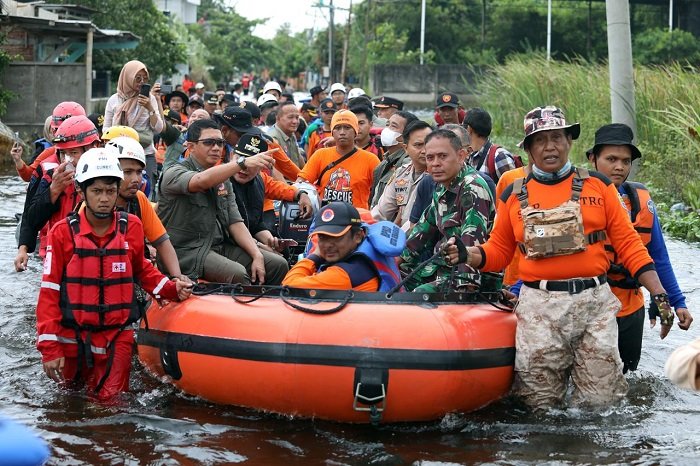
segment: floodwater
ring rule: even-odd
[[[52,447],[51,465],[215,465],[240,463],[254,465],[361,465],[545,464],[556,465],[583,464],[700,464],[700,396],[674,387],[663,375],[663,364],[673,348],[700,336],[700,287],[698,283],[700,247],[669,240],[670,254],[691,311],[696,310],[696,323],[688,333],[675,328],[666,340],[661,341],[656,330],[646,331],[641,369],[628,377],[631,391],[622,405],[603,412],[558,411],[542,416],[527,415],[508,399],[471,414],[453,414],[433,423],[384,425],[378,428],[312,420],[294,419],[232,407],[214,405],[183,394],[146,374],[137,362],[132,377],[132,390],[123,406],[112,408],[95,406],[78,395],[60,391],[43,374],[35,342],[34,310],[41,268],[36,256],[31,258],[28,271],[18,275],[11,266],[16,251],[14,214],[22,210],[25,184],[17,177],[0,176],[0,371],[0,413],[32,426]]]

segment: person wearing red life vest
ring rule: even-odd
[[[100,144],[98,132],[94,124],[84,115],[67,118],[56,131],[54,142],[57,153],[43,161],[39,166],[28,188],[23,213],[18,244],[18,252],[14,262],[15,270],[20,272],[26,269],[28,261],[28,254],[34,251],[38,233],[40,238],[40,256],[43,257],[46,243],[46,235],[52,226],[74,209],[80,200],[73,183],[75,166],[85,151]]]
[[[119,187],[123,177],[116,152],[108,148],[94,148],[83,154],[76,167],[75,181],[84,198],[85,210],[72,214],[52,227],[49,235],[37,308],[37,347],[41,354],[44,372],[50,379],[72,388],[86,386],[91,399],[102,402],[113,402],[119,393],[127,391],[133,343],[133,326],[142,316],[135,299],[135,281],[152,296],[172,300],[184,300],[190,296],[192,284],[188,279],[176,278],[171,282],[144,258],[144,234],[141,222],[136,216],[115,210]]]

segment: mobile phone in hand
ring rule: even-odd
[[[166,95],[171,93],[173,89],[173,86],[169,84],[162,84],[160,89],[161,93],[162,94]]]
[[[284,249],[288,247],[293,247],[298,245],[298,242],[292,239],[279,239],[278,242],[280,249]]]
[[[146,83],[142,84],[141,83],[139,94],[143,96],[149,96],[151,88],[151,85]]]

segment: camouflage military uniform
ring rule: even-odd
[[[486,241],[490,221],[494,215],[494,203],[487,184],[472,167],[465,164],[448,188],[438,184],[431,203],[411,232],[407,240],[406,248],[401,257],[404,261],[401,265],[402,271],[406,273],[412,272],[420,262],[422,252],[427,249],[436,252],[446,240],[453,236],[458,236],[466,246],[482,244]],[[469,280],[480,282],[480,275],[464,263],[453,268],[445,263],[441,256],[420,271],[406,284],[406,288],[418,292],[441,292],[473,284]]]
[[[517,319],[514,394],[520,396],[526,404],[535,410],[562,405],[568,385],[568,372],[570,368],[574,387],[571,403],[582,405],[605,406],[624,397],[628,388],[622,372],[622,364],[617,346],[617,330],[616,315],[621,305],[606,283],[597,287],[587,289],[577,294],[570,294],[566,291],[548,291],[523,286],[516,310]]]

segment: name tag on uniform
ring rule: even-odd
[[[126,272],[126,263],[124,262],[116,262],[112,263],[112,272],[115,273],[121,273]]]

